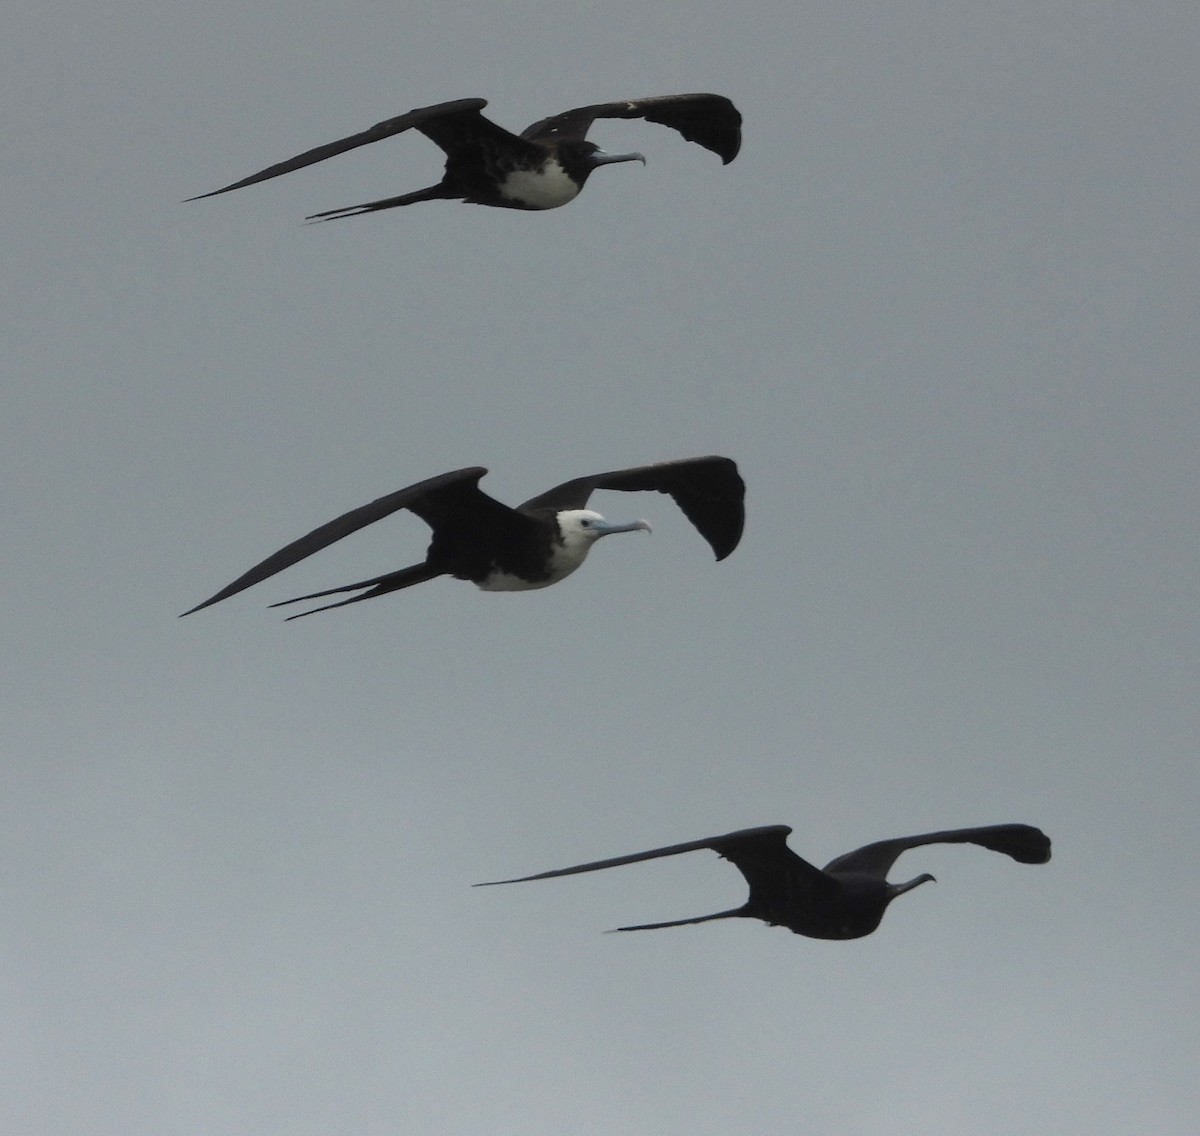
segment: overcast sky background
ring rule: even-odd
[[[1192,1133],[1200,1110],[1197,933],[1198,243],[1200,15],[1193,4],[552,3],[70,4],[48,0],[8,13],[0,53],[5,128],[3,500],[6,667],[0,781],[0,1128],[9,1133],[690,1136],[802,1131],[831,1136]],[[614,521],[648,517],[655,532],[603,542],[580,573],[544,592],[489,596],[453,579],[288,625],[266,603],[420,560],[429,530],[403,513],[213,610],[175,616],[314,525],[402,485],[467,464],[490,466],[484,489],[513,504],[574,475],[708,452],[734,456],[749,486],[744,543],[721,565],[667,498],[607,493],[592,501]],[[306,228],[304,214],[433,184],[442,154],[414,134],[212,201],[180,201],[411,107],[478,94],[507,128],[595,101],[709,89],[732,97],[745,116],[744,151],[731,166],[659,126],[602,122],[592,138],[650,161],[600,170],[570,206],[542,215],[439,203]],[[932,871],[940,882],[901,898],[869,939],[820,943],[744,920],[614,937],[606,928],[729,909],[746,894],[738,872],[707,852],[567,879],[475,891],[468,885],[763,824],[790,823],[794,849],[819,863],[868,841],[922,830],[1011,821],[1039,824],[1054,838],[1054,860],[1036,869],[966,846],[907,853],[892,878]]]

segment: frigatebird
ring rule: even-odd
[[[645,520],[615,525],[585,506],[594,490],[655,491],[669,494],[722,560],[738,546],[744,523],[744,484],[733,460],[717,455],[658,463],[571,479],[513,508],[496,501],[477,486],[486,468],[472,467],[445,473],[399,490],[330,521],[274,553],[208,599],[182,614],[188,615],[242,591],[360,529],[399,510],[408,509],[432,527],[432,540],[424,562],[362,581],[282,601],[271,607],[365,589],[354,597],[300,613],[304,615],[365,600],[444,575],[471,581],[485,591],[533,590],[554,584],[579,568],[595,540],[612,533],[651,529]]]
[[[1023,824],[1005,824],[934,832],[879,841],[841,855],[819,870],[794,853],[785,841],[792,828],[782,825],[759,827],[518,878],[475,885],[490,886],[582,873],[702,849],[712,849],[735,865],[751,886],[748,901],[739,908],[699,917],[616,928],[618,932],[662,928],[736,917],[754,918],[811,938],[840,940],[863,937],[876,930],[890,901],[935,877],[926,873],[904,883],[889,883],[886,877],[898,855],[912,848],[936,843],[971,843],[1007,855],[1021,863],[1040,864],[1050,860],[1050,840],[1039,829]]]
[[[699,93],[628,100],[575,108],[538,121],[516,136],[479,113],[488,104],[483,98],[467,98],[415,109],[353,135],[312,149],[221,188],[187,200],[196,200],[221,194],[297,170],[358,147],[413,129],[425,135],[446,153],[445,173],[438,184],[418,191],[309,215],[307,220],[320,221],[378,211],[423,201],[445,199],[514,209],[539,210],[559,207],[577,197],[592,170],[602,165],[646,159],[641,153],[608,154],[584,137],[596,118],[640,118],[673,128],[686,139],[714,152],[727,164],[738,154],[741,142],[741,116],[728,97]]]

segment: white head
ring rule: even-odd
[[[590,509],[561,510],[556,516],[560,532],[560,542],[554,548],[554,573],[556,579],[560,579],[581,565],[592,545],[603,536],[621,532],[642,531],[651,532],[651,526],[644,520],[626,523],[610,523],[600,514]]]

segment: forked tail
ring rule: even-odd
[[[745,906],[739,908],[703,916],[670,921],[620,927],[612,930],[618,932],[665,928],[693,924],[722,919],[747,916]]]
[[[448,193],[442,183],[406,194],[352,206],[338,208],[307,216],[306,221],[314,223],[358,215],[430,200],[451,199],[462,195]]]
[[[365,588],[370,589],[359,595],[288,617],[289,620],[300,618],[314,613],[376,597],[442,576],[443,571],[424,563],[395,571],[381,576],[351,584],[319,591],[269,605],[277,607]]]

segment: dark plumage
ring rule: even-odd
[[[732,459],[710,455],[574,478],[513,508],[496,501],[477,487],[486,468],[473,467],[446,473],[401,489],[328,522],[273,554],[208,599],[183,614],[190,614],[238,593],[360,529],[399,510],[408,509],[432,527],[432,540],[423,563],[358,582],[282,602],[290,603],[361,589],[363,594],[312,610],[317,611],[365,600],[443,575],[471,581],[486,590],[528,590],[556,583],[581,565],[594,541],[610,533],[650,528],[645,521],[614,525],[584,506],[595,490],[656,491],[670,495],[721,559],[729,555],[739,543],[744,523],[744,484]]]
[[[1022,863],[1041,864],[1050,860],[1050,841],[1040,830],[1022,823],[941,831],[875,842],[839,857],[820,870],[795,854],[785,841],[792,828],[780,825],[755,828],[509,880],[491,881],[481,886],[528,881],[597,870],[702,849],[712,849],[738,867],[750,886],[750,896],[742,907],[706,916],[617,928],[621,931],[661,928],[734,917],[754,918],[808,937],[824,939],[851,939],[868,935],[877,928],[890,901],[933,877],[927,873],[901,884],[888,883],[886,877],[897,857],[908,849],[935,843],[970,843],[1005,854]]]
[[[424,134],[447,154],[443,179],[435,186],[401,195],[314,214],[308,220],[327,220],[437,199],[460,199],[468,203],[529,210],[556,208],[575,198],[596,166],[645,158],[639,153],[607,155],[585,137],[596,118],[640,118],[673,128],[686,138],[718,154],[726,165],[737,155],[741,141],[741,116],[728,98],[712,94],[683,94],[579,107],[541,120],[515,136],[480,114],[487,101],[479,98],[462,99],[417,109],[379,123],[363,132],[315,148],[214,191],[187,200],[194,200],[221,194],[297,170],[358,147],[413,129]]]

